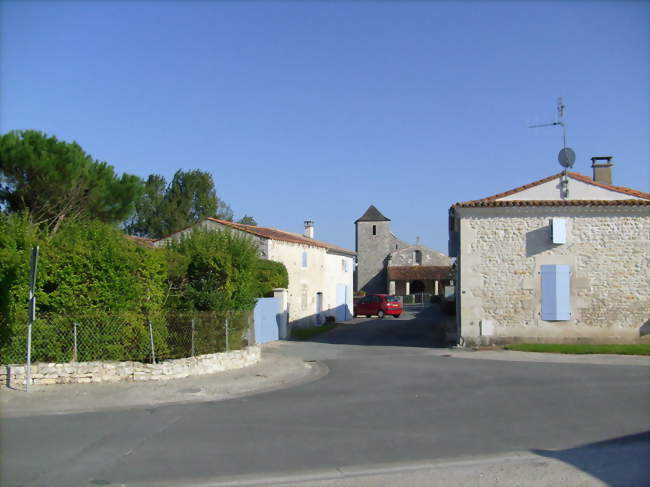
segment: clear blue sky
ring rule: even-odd
[[[262,225],[301,233],[303,219],[314,219],[317,238],[354,249],[354,221],[373,203],[391,220],[394,233],[410,242],[421,236],[423,244],[447,252],[447,210],[452,203],[487,196],[559,172],[556,156],[563,142],[558,127],[529,129],[527,125],[554,121],[556,97],[563,96],[567,105],[568,141],[578,154],[574,170],[590,175],[590,156],[614,155],[614,183],[650,192],[650,60],[650,2],[389,2],[352,2],[84,1],[5,1],[1,2],[0,131],[35,129],[81,145],[88,153],[121,171],[143,176],[156,172],[170,178],[177,169],[200,169],[213,173],[219,196],[231,205],[237,215],[250,214]]]

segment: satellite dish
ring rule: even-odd
[[[575,153],[571,148],[566,147],[559,151],[558,160],[561,166],[568,168],[572,167],[575,162],[575,157],[576,159]]]

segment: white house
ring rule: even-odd
[[[314,226],[312,221],[305,221],[305,233],[301,235],[276,229],[246,225],[212,218],[206,218],[195,225],[153,242],[153,246],[163,246],[171,239],[176,239],[198,227],[214,230],[227,229],[250,236],[257,244],[261,258],[283,263],[287,269],[289,280],[287,296],[287,308],[290,325],[295,326],[311,326],[323,323],[327,316],[333,316],[338,322],[352,317],[353,269],[355,252],[314,239]]]
[[[557,174],[487,198],[455,204],[450,209],[450,254],[456,257],[456,297],[457,319],[460,341],[468,345],[517,342],[647,343],[650,339],[650,194],[611,184],[611,158],[592,158],[593,178],[572,172]]]

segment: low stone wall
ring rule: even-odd
[[[254,345],[242,350],[203,355],[194,357],[162,361],[156,364],[148,364],[137,362],[105,362],[37,363],[31,365],[31,383],[37,385],[88,383],[100,383],[126,381],[155,381],[181,378],[243,368],[259,362],[261,355],[261,349],[259,345]],[[0,372],[0,385],[13,387],[24,386],[26,381],[24,365],[2,365]]]

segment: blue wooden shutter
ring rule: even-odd
[[[307,252],[303,252],[302,257],[302,267],[307,267],[308,263],[308,256]]]
[[[555,244],[566,244],[567,241],[566,236],[566,220],[563,218],[552,218],[552,242]]]
[[[541,265],[541,314],[542,320],[551,321],[563,321],[570,320],[571,316],[570,281],[570,265]]]

